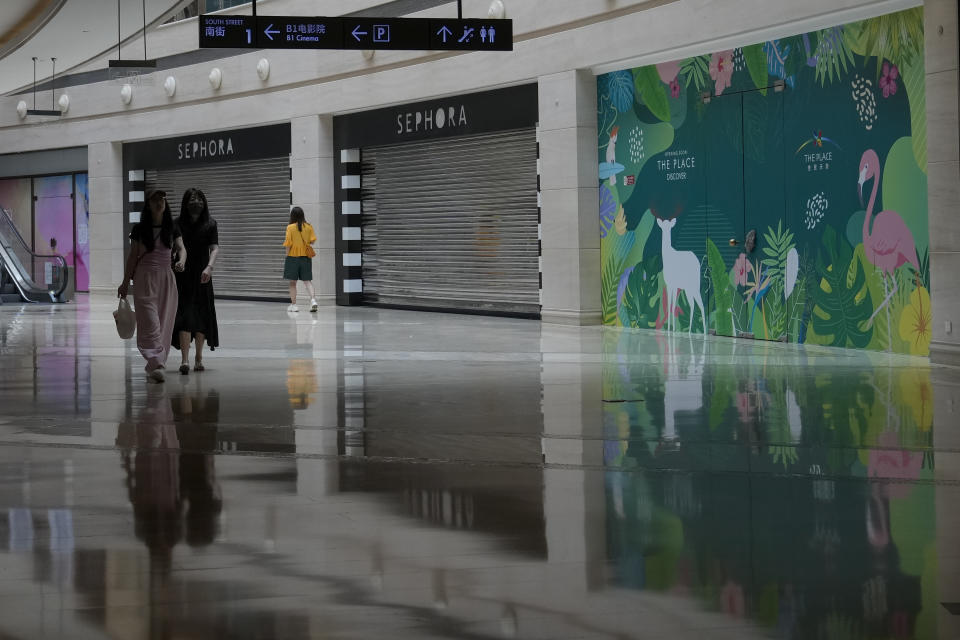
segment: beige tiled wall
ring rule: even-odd
[[[90,199],[89,206],[90,268],[91,292],[114,292],[121,282],[124,266],[123,218],[125,214],[123,208],[128,199],[123,191],[122,144],[113,142],[99,142],[88,145],[88,163]]]
[[[598,324],[600,320],[599,280],[600,276],[596,146],[596,80],[592,73],[582,70],[557,73],[539,78],[540,157],[541,161],[543,294],[542,317],[544,321],[571,324]]]
[[[958,108],[958,59],[957,2],[953,0],[927,0],[924,4],[925,14],[928,131],[928,188],[931,243],[931,293],[933,308],[933,341],[931,347],[931,357],[934,362],[960,364],[960,286],[957,274],[960,267],[960,152],[960,112]]]

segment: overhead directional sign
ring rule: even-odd
[[[227,16],[201,15],[199,22],[200,48],[236,48],[257,47],[258,40],[256,18],[252,16]]]
[[[257,48],[320,49],[339,49],[342,45],[342,29],[338,19],[304,17],[266,16],[257,16]]]
[[[511,51],[513,47],[512,20],[389,18],[310,17],[290,16],[235,16],[201,15],[199,21],[199,47],[204,48],[315,49],[339,49]]]
[[[399,18],[358,18],[354,19],[344,19],[345,38],[344,49],[375,49],[416,50],[425,49],[430,26],[429,20],[423,19]]]
[[[430,50],[478,50],[511,51],[513,46],[512,20],[454,19],[445,21],[439,20],[430,20],[431,25],[430,34]]]

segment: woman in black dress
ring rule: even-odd
[[[202,356],[204,341],[213,351],[219,344],[212,280],[212,272],[219,251],[217,222],[209,215],[207,200],[201,189],[190,188],[184,194],[180,213],[177,223],[187,250],[187,262],[184,271],[176,274],[179,302],[173,335],[173,345],[181,350],[182,360],[179,373],[186,376],[189,372],[189,354],[191,342],[195,342],[195,360],[194,371],[204,371]]]

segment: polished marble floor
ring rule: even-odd
[[[356,308],[289,314],[281,304],[220,301],[221,349],[205,355],[206,372],[177,376],[178,352],[172,352],[166,384],[146,382],[135,345],[115,337],[109,298],[83,298],[67,306],[0,305],[0,638],[326,638],[538,638],[803,639],[960,638],[960,512],[960,372],[904,357],[704,337],[543,325],[534,321]]]

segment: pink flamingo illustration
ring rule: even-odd
[[[863,225],[863,240],[865,256],[875,266],[881,270],[886,298],[874,311],[866,326],[870,326],[881,309],[887,308],[888,330],[888,340],[891,333],[889,303],[898,288],[895,271],[906,263],[910,263],[919,274],[920,268],[914,240],[910,231],[900,216],[896,212],[887,210],[877,213],[874,219],[871,232],[871,221],[881,175],[880,161],[876,152],[869,148],[863,154],[860,164],[858,184],[861,202],[863,201],[863,186],[868,180],[873,179],[873,186]],[[892,281],[892,290],[888,291],[887,276]]]

